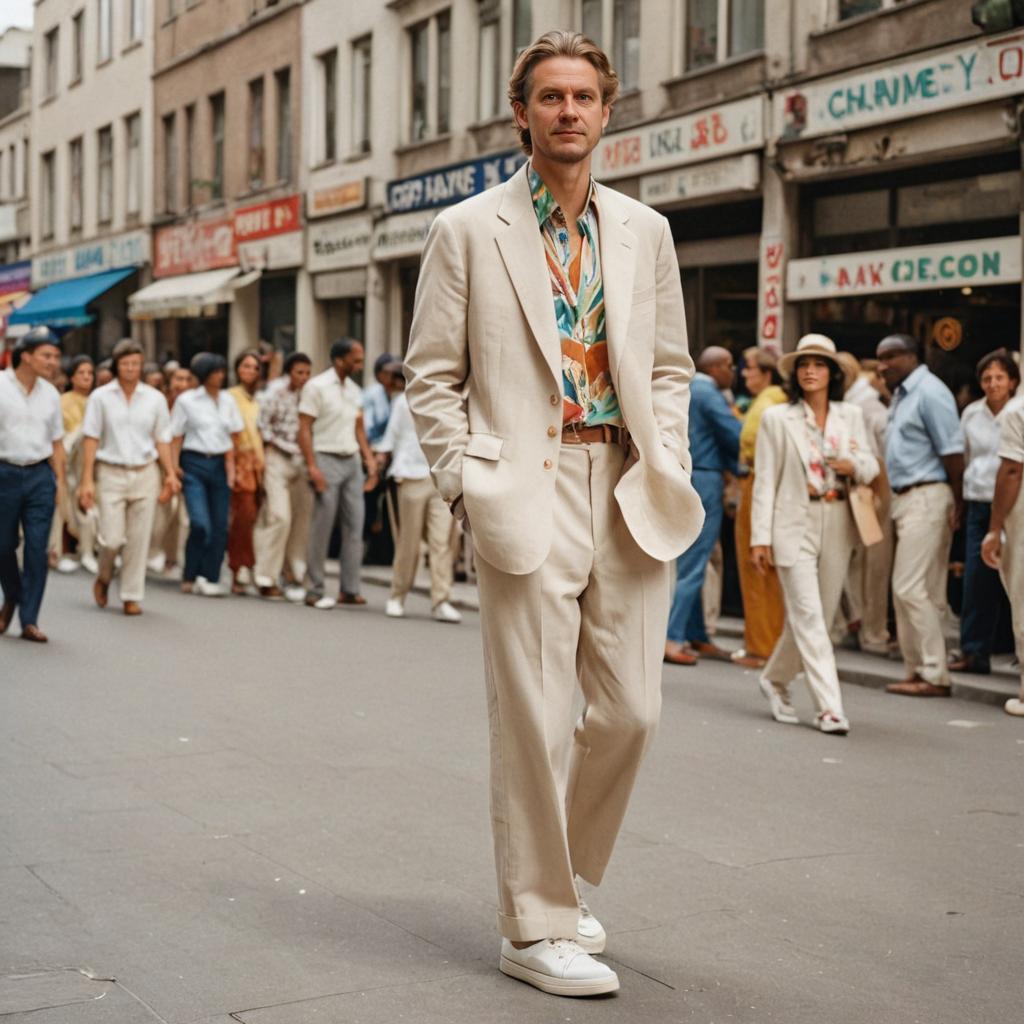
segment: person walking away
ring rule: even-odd
[[[79,504],[87,513],[97,504],[99,515],[99,569],[92,589],[97,606],[105,609],[118,555],[122,558],[118,590],[125,616],[140,616],[145,593],[146,563],[154,513],[158,501],[166,504],[181,488],[172,462],[170,421],[164,394],[142,381],[144,358],[142,345],[128,338],[117,343],[111,355],[113,380],[95,391],[89,398],[83,423],[83,471],[78,493]]]
[[[376,458],[370,447],[363,424],[362,392],[351,376],[363,370],[364,354],[362,344],[350,339],[339,339],[330,348],[331,367],[311,379],[302,391],[299,403],[299,446],[306,464],[310,482],[316,492],[307,559],[307,606],[325,610],[337,605],[366,605],[366,600],[361,594],[360,574],[363,554],[364,492],[375,489],[379,478],[376,467]],[[325,564],[332,531],[337,522],[341,532],[340,573],[340,591],[337,600],[325,594]],[[365,475],[362,462],[369,468]]]
[[[276,601],[287,595],[280,585],[286,561],[295,580],[304,574],[313,496],[303,457],[298,444],[300,395],[311,375],[311,360],[306,354],[295,352],[287,356],[284,367],[286,386],[277,388],[261,402],[258,423],[264,445],[265,461],[264,479],[265,497],[254,531],[255,581],[262,597]]]
[[[191,370],[199,386],[179,395],[170,414],[175,460],[183,473],[182,484],[190,522],[182,584],[182,591],[212,597],[224,596],[228,591],[219,582],[226,550],[230,498],[235,472],[235,448],[244,426],[236,401],[223,390],[227,365],[223,356],[202,351],[192,358]]]
[[[399,392],[394,399],[387,428],[377,447],[379,453],[390,456],[386,477],[397,485],[397,516],[398,530],[390,596],[385,607],[386,615],[396,618],[405,617],[405,600],[414,583],[421,556],[421,544],[426,539],[431,583],[431,613],[434,620],[447,623],[460,623],[462,616],[450,602],[453,574],[451,538],[451,513],[431,481],[429,465],[420,445],[405,394]]]
[[[475,549],[491,738],[491,807],[499,891],[500,971],[549,993],[585,997],[619,988],[616,972],[592,956],[605,948],[605,931],[583,902],[576,879],[598,885],[604,876],[639,768],[658,721],[671,562],[698,537],[704,512],[689,479],[687,413],[693,364],[687,352],[684,307],[673,238],[663,215],[591,179],[591,156],[611,113],[619,82],[604,53],[579,33],[549,31],[518,55],[509,86],[516,127],[530,160],[507,182],[441,211],[431,228],[423,255],[406,366],[409,406],[438,491],[457,517],[466,519]],[[579,688],[585,709],[575,714]]]
[[[373,366],[374,382],[363,391],[362,402],[364,425],[368,441],[374,449],[383,438],[390,417],[394,390],[392,379],[391,367],[401,362],[389,353],[384,353],[375,360]]]
[[[799,722],[789,696],[789,684],[802,669],[816,709],[816,725],[822,732],[845,735],[850,727],[844,710],[829,629],[839,604],[857,532],[845,490],[849,483],[868,484],[879,474],[879,463],[872,452],[860,408],[841,401],[846,380],[832,339],[811,333],[801,338],[795,351],[782,355],[778,367],[786,380],[790,403],[765,410],[758,435],[752,515],[751,558],[759,573],[775,565],[782,587],[786,612],[785,627],[758,683],[776,721],[792,725]]]
[[[1024,718],[1024,501],[1021,497],[1021,482],[1024,475],[1024,396],[1018,396],[1007,405],[1000,416],[999,468],[997,472],[988,531],[982,542],[982,558],[988,567],[999,571],[1010,598],[1017,661],[1021,676],[1019,697],[1008,699],[1003,707],[1008,714]]]
[[[736,558],[744,612],[744,647],[730,655],[734,663],[746,668],[763,668],[782,634],[784,626],[784,607],[781,589],[775,567],[768,567],[763,573],[755,570],[750,558],[751,521],[755,465],[756,441],[763,413],[769,408],[785,403],[787,399],[777,367],[777,355],[764,347],[752,347],[744,351],[742,373],[746,388],[753,399],[743,418],[739,444],[740,480],[740,497],[735,526]]]
[[[251,351],[241,354],[235,361],[235,372],[238,382],[228,392],[238,405],[244,426],[237,449],[229,519],[228,554],[229,567],[232,573],[232,593],[243,594],[252,582],[255,560],[253,533],[259,509],[259,496],[262,486],[265,459],[263,443],[258,425],[259,405],[257,401],[257,390],[261,382],[261,364],[258,352]]]
[[[720,534],[724,512],[723,497],[725,472],[736,468],[741,426],[721,391],[731,386],[735,368],[731,352],[713,345],[702,352],[697,361],[698,372],[690,384],[689,445],[693,462],[692,483],[700,498],[705,514],[703,526],[696,542],[676,561],[676,583],[668,623],[664,660],[674,664],[695,665],[699,654],[729,661],[729,655],[711,642],[703,629],[701,596],[708,560]],[[700,626],[699,635],[694,632],[694,621]]]
[[[885,441],[887,474],[893,494],[892,513],[897,538],[892,577],[897,636],[907,675],[904,680],[886,686],[889,693],[921,697],[948,697],[951,693],[943,618],[951,536],[962,518],[963,436],[952,392],[919,361],[917,342],[908,335],[896,334],[884,337],[877,347],[881,375],[893,395]]]
[[[0,607],[0,634],[6,632],[17,609],[24,640],[44,644],[48,639],[38,624],[48,571],[47,544],[57,498],[63,500],[66,486],[63,420],[59,394],[48,378],[54,375],[60,361],[59,341],[55,333],[43,325],[29,329],[14,349],[11,366],[0,373],[0,587],[3,597]],[[19,530],[25,536],[21,567],[18,563]]]
[[[1000,461],[1000,415],[1016,392],[1020,381],[1020,371],[1016,363],[1004,348],[983,356],[977,367],[977,375],[984,397],[967,406],[960,417],[964,440],[964,474],[963,479],[965,551],[962,610],[960,621],[960,653],[950,661],[949,670],[985,674],[990,673],[990,658],[1006,598],[998,572],[984,563],[981,557],[981,543],[989,528],[991,508]]]

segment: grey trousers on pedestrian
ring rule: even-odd
[[[326,490],[316,495],[310,531],[307,564],[307,588],[309,596],[318,598],[324,596],[325,586],[324,568],[334,524],[339,521],[341,539],[340,564],[340,593],[359,594],[361,589],[360,573],[363,555],[363,536],[365,509],[363,490],[365,477],[359,453],[344,457],[317,451],[316,461],[327,482]]]

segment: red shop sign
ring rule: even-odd
[[[154,277],[164,277],[233,266],[238,263],[233,223],[230,216],[218,219],[170,226],[159,229],[155,235]]]
[[[234,233],[238,243],[253,241],[276,235],[293,232],[301,229],[301,198],[298,194],[290,197],[236,210],[234,214]]]

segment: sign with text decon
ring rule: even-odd
[[[387,211],[392,214],[430,209],[452,204],[482,192],[511,178],[527,158],[521,151],[512,151],[489,157],[436,169],[421,174],[387,183]]]
[[[1021,278],[1022,257],[1022,240],[1020,236],[1005,237],[795,260],[789,262],[786,277],[787,300],[797,300],[937,289],[946,287],[979,286],[1020,282]]]
[[[895,62],[853,75],[830,78],[777,93],[774,100],[774,125],[783,142],[843,131],[991,100],[1024,92],[1024,32],[996,38],[983,38],[971,44],[948,48],[914,60]]]

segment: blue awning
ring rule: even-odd
[[[86,309],[87,305],[135,272],[137,268],[129,267],[63,281],[46,287],[35,293],[27,303],[12,313],[8,319],[8,324],[43,324],[56,328],[78,327],[92,322],[96,317]]]

